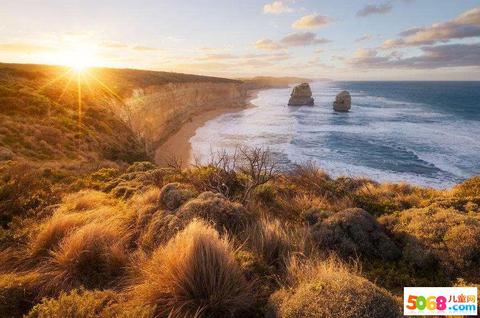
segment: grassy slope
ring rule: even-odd
[[[61,80],[45,88],[39,89],[63,69],[43,66],[1,65],[0,70],[0,114],[2,124],[0,138],[3,159],[0,163],[0,212],[2,224],[0,235],[0,312],[6,316],[61,317],[71,315],[79,317],[157,316],[190,317],[261,317],[267,314],[285,317],[331,316],[394,317],[399,315],[398,302],[404,286],[417,286],[478,284],[480,275],[480,177],[473,178],[450,190],[440,191],[399,184],[379,184],[366,179],[331,178],[311,165],[267,178],[268,170],[257,171],[258,165],[242,165],[247,160],[265,159],[260,152],[240,151],[235,169],[224,160],[208,166],[185,169],[159,168],[148,162],[134,162],[146,159],[139,139],[105,106],[111,96],[98,86],[84,87],[84,115],[79,129],[75,86],[70,87],[59,100],[65,81]],[[229,81],[223,79],[127,70],[98,70],[96,74],[122,98],[133,87],[149,86],[165,80]],[[332,298],[345,300],[348,307],[342,307],[342,302],[324,302]]]

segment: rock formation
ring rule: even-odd
[[[291,106],[314,105],[314,100],[312,97],[312,93],[310,87],[308,83],[303,83],[294,87],[289,100],[288,105]]]
[[[341,91],[336,97],[336,99],[333,104],[333,108],[335,111],[342,112],[347,112],[350,110],[351,106],[351,96],[349,92],[347,91]]]

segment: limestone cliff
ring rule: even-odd
[[[242,106],[246,101],[246,89],[241,82],[236,82],[233,81],[217,83],[213,82],[181,83],[170,83],[159,86],[133,90],[132,95],[124,101],[123,110],[123,117],[129,122],[131,126],[143,139],[148,141],[152,150],[163,142],[193,116],[211,110],[218,108],[223,108],[227,109]]]

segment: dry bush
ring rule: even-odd
[[[20,317],[30,309],[37,298],[38,290],[40,286],[41,276],[38,272],[28,272],[26,273],[18,273],[0,274],[0,315],[3,317]]]
[[[181,232],[165,246],[160,248],[154,252],[150,260],[141,268],[142,274],[142,281],[132,289],[132,296],[136,303],[146,304],[156,306],[156,317],[233,317],[249,308],[253,300],[243,274],[235,260],[231,244],[224,238],[220,238],[217,232],[212,228],[199,221],[193,221],[186,229]]]
[[[117,281],[124,272],[125,268],[128,264],[128,256],[125,249],[126,241],[125,231],[119,225],[112,222],[104,223],[91,223],[77,230],[63,240],[61,242],[58,248],[51,254],[51,258],[44,264],[42,270],[45,274],[45,290],[48,292],[58,292],[62,290],[69,290],[77,287],[84,286],[87,288],[104,288],[114,286]]]
[[[23,217],[38,214],[44,209],[50,205],[60,202],[60,191],[59,186],[53,182],[45,172],[45,170],[32,163],[21,161],[8,161],[4,163],[0,163],[0,226],[6,228],[14,217]]]
[[[392,260],[397,258],[401,255],[400,251],[390,238],[386,234],[373,216],[361,209],[349,209],[336,213],[317,223],[312,229],[314,238],[320,247],[337,253],[345,258],[360,256],[363,257],[376,257],[388,260]]]
[[[480,176],[475,176],[461,183],[453,188],[453,195],[460,197],[471,197],[476,196],[476,197],[480,196]]]
[[[148,318],[153,317],[153,309],[145,306],[141,307],[129,308],[124,305],[120,296],[111,290],[99,291],[90,291],[81,289],[79,290],[74,290],[68,293],[62,292],[57,299],[46,298],[40,303],[34,306],[25,318],[95,318],[99,317],[104,318]]]
[[[196,218],[200,218],[205,220],[214,224],[217,230],[221,232],[225,229],[232,233],[237,233],[243,230],[251,221],[253,216],[240,203],[228,201],[223,195],[209,192],[202,193],[196,198],[187,202],[177,211],[176,215],[183,221],[187,223]]]
[[[148,252],[153,250],[170,239],[179,231],[183,229],[184,224],[175,214],[166,213],[163,211],[156,211],[151,217],[148,223],[141,230],[137,241],[137,245],[143,250]]]
[[[321,317],[330,318],[370,317],[368,318],[401,317],[399,305],[390,293],[355,273],[353,273],[341,263],[332,259],[319,263],[312,262],[304,264],[297,261],[292,261],[289,268],[289,274],[287,286],[277,291],[270,297],[271,317],[286,318]]]
[[[159,194],[158,200],[163,208],[170,210],[174,210],[180,207],[184,203],[190,199],[194,196],[194,194],[191,189],[179,183],[169,183],[162,188]]]
[[[431,256],[440,262],[441,266],[449,275],[458,276],[474,275],[476,277],[480,276],[480,217],[476,214],[465,214],[452,209],[442,209],[435,207],[430,207],[419,209],[409,209],[396,214],[382,217],[378,220],[394,235],[403,247],[406,260],[413,265],[420,267],[427,267],[432,265]]]
[[[330,205],[327,200],[322,197],[313,194],[307,193],[295,193],[293,196],[289,195],[278,195],[275,200],[277,210],[271,211],[283,219],[292,220],[301,220],[305,212],[313,208],[323,209],[328,210],[330,209]]]
[[[356,189],[351,195],[354,205],[363,209],[374,215],[390,214],[396,211],[400,211],[414,207],[419,207],[438,195],[435,190],[425,189],[413,186],[403,183],[398,184],[388,183],[384,183],[380,184],[376,183],[367,183]]]
[[[261,148],[253,147],[237,147],[231,155],[224,150],[211,154],[210,160],[206,166],[197,165],[195,170],[200,176],[200,178],[193,178],[200,187],[201,190],[207,190],[220,193],[231,199],[238,198],[242,203],[246,203],[250,201],[252,195],[256,188],[275,179],[278,174],[277,165],[273,159],[270,152]]]
[[[284,266],[289,257],[295,254],[311,255],[315,248],[311,235],[308,229],[302,226],[294,226],[278,221],[280,220],[272,219],[261,218],[261,219],[248,228],[245,232],[247,236],[247,244],[252,251],[263,258],[267,265]]]
[[[301,189],[319,196],[325,197],[327,199],[337,198],[339,194],[333,187],[333,180],[327,173],[320,169],[312,162],[309,162],[304,164],[296,166],[287,176],[289,182],[295,185]]]
[[[160,194],[160,189],[156,187],[148,189],[146,192],[135,195],[128,201],[128,208],[130,212],[127,223],[130,236],[135,246],[139,247],[144,251],[151,251],[174,236],[176,232],[184,228],[186,224],[179,219],[175,214],[170,211],[162,210],[159,198]]]

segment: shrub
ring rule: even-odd
[[[404,255],[407,261],[420,267],[431,266],[431,262],[419,262],[426,255],[432,255],[451,276],[466,275],[480,276],[480,219],[477,214],[465,214],[452,209],[443,209],[436,207],[418,209],[410,209],[393,215],[382,217],[380,221],[397,239],[406,251]]]
[[[195,218],[201,218],[214,224],[219,232],[225,229],[231,232],[236,233],[244,229],[246,225],[248,225],[252,218],[251,214],[239,203],[228,201],[223,195],[210,192],[204,192],[194,199],[189,201],[181,207],[177,213],[178,217],[184,221],[188,222]]]
[[[89,291],[81,289],[82,290],[74,290],[69,293],[62,292],[57,299],[45,299],[39,304],[33,307],[25,318],[94,318],[98,317],[107,318],[127,317],[148,318],[153,317],[153,308],[145,307],[128,308],[122,304],[119,296],[114,292],[110,290],[100,291]]]
[[[175,215],[163,212],[164,211],[156,211],[149,219],[148,223],[140,229],[138,240],[137,243],[139,247],[146,251],[150,251],[156,248],[161,244],[166,242],[170,239],[179,231],[183,229],[184,223]]]
[[[60,244],[58,249],[52,253],[52,257],[44,267],[46,289],[55,291],[62,290],[69,290],[83,285],[87,288],[104,288],[113,286],[118,278],[122,275],[127,264],[128,260],[124,246],[126,241],[122,228],[112,222],[106,223],[93,223],[86,225],[74,232],[63,240]]]
[[[375,285],[366,279],[348,271],[345,266],[337,262],[331,260],[315,265],[300,265],[294,261],[290,268],[290,288],[283,288],[273,294],[270,298],[270,307],[274,316],[279,318],[328,317],[336,318],[363,317],[379,318],[388,317],[401,317],[399,304],[389,292]]]
[[[384,232],[375,218],[368,213],[361,209],[349,209],[336,213],[313,226],[313,234],[314,238],[321,248],[336,252],[344,258],[359,256],[368,257],[376,257],[389,260],[395,259],[400,256],[400,251],[390,238]]]
[[[127,168],[126,172],[128,173],[135,172],[144,172],[152,170],[156,168],[157,166],[154,164],[148,161],[145,161],[141,162],[135,162]]]
[[[145,304],[156,306],[156,317],[219,317],[234,316],[249,308],[253,300],[249,292],[249,288],[238,265],[235,260],[230,243],[225,238],[221,239],[215,230],[199,221],[192,221],[185,230],[181,232],[164,247],[159,248],[153,253],[152,257],[142,268],[142,282],[132,290],[132,295],[136,301]]]
[[[455,196],[463,197],[476,196],[480,196],[480,176],[475,176],[454,187],[453,192]]]
[[[185,202],[193,197],[194,193],[185,186],[178,183],[169,183],[162,188],[159,195],[158,199],[160,202],[161,206],[169,210],[174,210],[178,208]]]
[[[374,215],[380,215],[387,214],[415,207],[421,206],[423,202],[435,196],[436,194],[434,190],[423,189],[409,185],[404,183],[396,184],[389,183],[379,184],[373,182],[364,184],[351,194],[353,200],[354,206],[364,209]]]
[[[30,273],[18,273],[0,274],[0,312],[3,317],[20,317],[29,310],[37,297],[38,289],[40,285],[40,275],[34,271]]]

